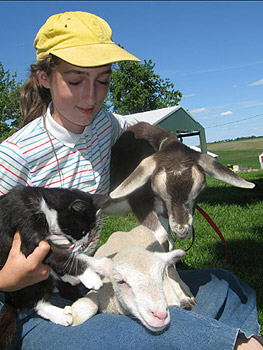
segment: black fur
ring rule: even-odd
[[[105,202],[107,197],[96,195],[92,195],[78,190],[74,190],[57,188],[46,188],[17,186],[6,194],[0,197],[0,269],[2,269],[6,261],[11,248],[14,235],[17,229],[20,233],[22,243],[21,249],[25,256],[31,254],[38,245],[41,240],[45,240],[50,235],[48,222],[45,215],[40,209],[40,203],[43,198],[49,208],[57,211],[58,222],[62,231],[76,240],[80,239],[95,226],[96,220],[96,212]],[[15,292],[5,293],[5,304],[0,312],[0,350],[6,349],[11,343],[16,330],[16,321],[18,309],[30,309],[34,308],[39,300],[43,299],[47,301],[50,299],[54,285],[53,279],[51,276],[46,280]],[[71,254],[47,240],[52,247],[44,262],[54,270],[57,275],[62,276],[66,274],[76,276],[81,275],[87,267],[87,263],[74,258],[71,264],[66,264]]]

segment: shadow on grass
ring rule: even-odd
[[[223,268],[233,273],[255,290],[257,294],[257,298],[258,308],[263,311],[263,234],[263,228],[261,228],[262,235],[256,240],[251,234],[251,239],[229,240],[227,242],[228,257],[227,262]],[[183,270],[210,268],[221,268],[224,261],[225,253],[224,246],[219,242],[211,245],[209,254],[206,261],[202,261],[202,264],[198,266],[189,266],[185,263],[181,261],[177,264],[177,268]],[[211,257],[211,260],[208,258]]]
[[[229,205],[233,204],[244,205],[250,204],[252,203],[263,202],[263,179],[252,180],[256,185],[254,189],[244,189],[235,187],[227,186],[229,185],[213,186],[207,187],[201,195],[200,198],[199,203],[206,203],[212,205],[221,204],[225,204]]]

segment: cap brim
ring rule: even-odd
[[[53,54],[56,56],[73,65],[84,67],[91,67],[100,66],[116,62],[125,61],[131,61],[140,62],[140,60],[120,47],[113,43],[106,44],[104,43],[102,44],[79,46],[71,48],[66,48],[57,50],[53,50],[49,53]]]

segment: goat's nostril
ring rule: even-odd
[[[180,224],[182,225],[178,225],[178,230],[182,232],[187,232],[189,228],[189,226],[187,225]]]
[[[188,235],[190,230],[190,226],[185,224],[177,224],[172,227],[173,230],[172,230],[176,235],[179,239],[181,235],[182,238],[184,238]]]
[[[168,213],[164,210],[161,214],[162,217],[166,219],[168,219]]]
[[[163,321],[168,317],[168,313],[167,311],[164,311],[160,312],[152,312],[152,315],[157,318]]]

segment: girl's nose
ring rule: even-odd
[[[96,90],[95,83],[89,82],[87,82],[86,87],[85,85],[82,97],[83,101],[89,106],[94,106],[96,102]]]

